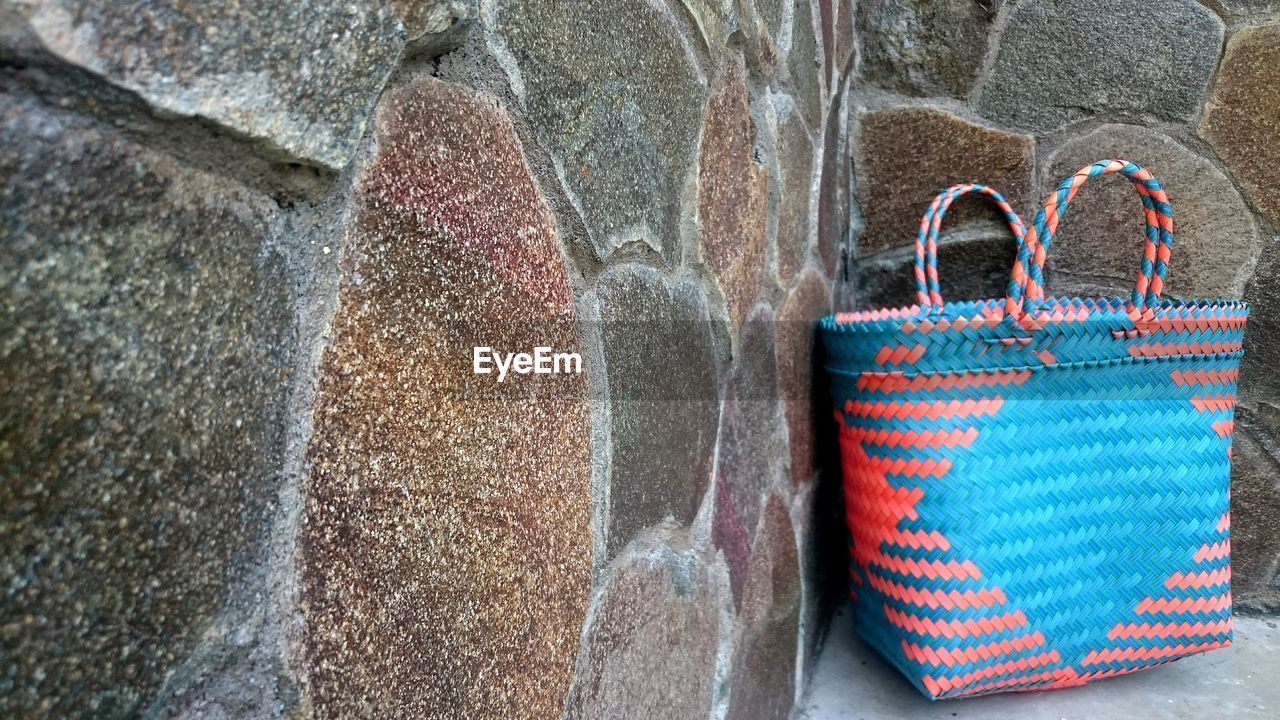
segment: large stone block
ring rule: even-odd
[[[1211,163],[1159,132],[1131,125],[1105,125],[1064,145],[1047,160],[1041,173],[1043,187],[1050,188],[1079,169],[1102,159],[1117,158],[1132,160],[1157,175],[1172,199],[1176,225],[1176,242],[1169,269],[1167,291],[1172,296],[1201,298],[1240,297],[1253,269],[1260,242],[1252,214],[1229,179]],[[1050,261],[1062,275],[1085,278],[1124,294],[1133,288],[1141,257],[1145,226],[1140,198],[1129,183],[1119,177],[1093,179],[1073,200],[1050,249]],[[1028,208],[1025,219],[1030,222],[1034,217]]]
[[[820,32],[816,23],[811,0],[799,0],[794,3],[793,22],[789,47],[782,72],[783,86],[790,90],[807,121],[812,127],[820,127],[824,111],[824,91],[823,76],[826,67],[824,58],[817,39]]]
[[[795,672],[798,653],[801,585],[796,537],[785,502],[775,495],[770,497],[764,511],[762,527],[754,546],[741,614],[743,629],[734,657],[729,706],[726,718],[730,720],[784,720],[790,717],[795,699]]]
[[[897,246],[914,244],[921,217],[934,195],[951,185],[963,182],[981,182],[997,188],[1016,209],[1031,207],[1034,138],[985,127],[942,110],[920,107],[891,107],[864,113],[860,119],[860,136],[856,166],[859,177],[857,196],[865,218],[865,230],[858,245],[859,254],[867,254]],[[968,197],[958,200],[946,216],[943,236],[980,218],[1003,226],[1003,216],[986,198]]]
[[[777,321],[777,362],[780,388],[784,403],[789,439],[791,481],[796,486],[811,480],[817,467],[815,428],[819,413],[826,413],[828,406],[826,388],[815,384],[815,348],[818,320],[830,312],[830,293],[822,274],[810,266],[801,274],[780,310]]]
[[[386,93],[375,120],[377,153],[359,179],[355,217],[342,261],[344,275],[318,387],[299,555],[303,625],[300,650],[306,699],[318,717],[542,718],[560,715],[572,676],[591,582],[590,435],[586,381],[584,375],[473,375],[473,346],[488,346],[506,354],[548,345],[556,352],[578,352],[576,311],[554,224],[527,167],[511,122],[490,98],[425,77]]]
[[[260,533],[283,466],[286,386],[295,356],[294,313],[284,261],[270,242],[276,204],[234,183],[187,169],[171,159],[32,102],[0,95],[0,170],[6,180],[0,190],[0,443],[0,619],[0,717],[133,717],[144,713],[164,679],[204,635],[237,566]]]
[[[1098,115],[1140,115],[1174,122],[1188,120],[1197,114],[1218,59],[1224,31],[1222,22],[1207,8],[1193,0],[1170,0],[1155,5],[1141,0],[1035,0],[1017,4],[1002,35],[995,62],[979,89],[978,106],[984,116],[1019,127],[1047,131]]]
[[[691,522],[709,481],[718,407],[718,385],[708,312],[702,292],[693,282],[666,283],[659,272],[645,267],[626,266],[608,271],[600,279],[597,290],[609,408],[608,554],[615,554],[641,530],[669,518],[686,525]]]
[[[766,238],[767,189],[766,175],[755,159],[755,127],[749,114],[744,72],[740,59],[724,66],[708,107],[702,137],[698,178],[698,218],[701,228],[701,253],[714,274],[725,302],[726,310],[734,326],[740,324],[760,291]]]
[[[1244,343],[1245,352],[1239,389],[1242,397],[1247,399],[1275,403],[1280,402],[1280,375],[1275,371],[1280,365],[1280,241],[1276,241],[1264,252],[1245,297],[1251,307]]]
[[[1231,37],[1207,105],[1201,133],[1225,163],[1260,210],[1273,222],[1280,222],[1280,147],[1275,140],[1280,130],[1280,85],[1276,81],[1276,68],[1280,66],[1280,23],[1241,30]]]
[[[639,239],[674,258],[681,225],[681,193],[694,162],[704,95],[690,52],[684,47],[671,20],[645,0],[584,0],[573,2],[503,2],[490,14],[481,15],[494,32],[490,44],[513,61],[505,65],[513,86],[524,101],[535,138],[554,158],[562,181],[602,257],[626,242]]]
[[[1280,609],[1280,593],[1271,585],[1280,567],[1280,479],[1280,434],[1280,409],[1263,405],[1254,410],[1241,408],[1233,443],[1231,499],[1232,507],[1231,550],[1233,593],[1239,605],[1256,609]]]
[[[974,86],[985,54],[992,25],[1004,1],[978,2],[970,0],[863,0],[858,7],[858,32],[863,48],[862,71],[865,78],[876,85],[902,94],[922,96],[936,95],[966,98]]]
[[[8,42],[42,47],[57,58],[95,73],[113,84],[137,94],[162,114],[202,118],[258,141],[273,153],[335,170],[346,165],[364,132],[366,119],[403,46],[403,31],[394,13],[384,3],[361,0],[339,4],[321,0],[207,3],[190,0],[152,0],[124,3],[107,0],[7,0],[25,26],[10,29]]]
[[[621,559],[597,602],[585,645],[581,673],[570,696],[566,717],[572,720],[610,720],[614,718],[645,718],[679,720],[710,717],[716,689],[714,683],[721,630],[722,582],[693,549],[679,546],[673,549],[654,542]]]
[[[789,281],[804,263],[808,250],[810,235],[810,214],[813,203],[812,187],[815,158],[815,147],[809,131],[798,113],[793,110],[779,125],[777,132],[776,161],[780,197],[778,201],[778,226],[776,238],[777,275],[784,282]]]
[[[764,498],[779,470],[781,454],[785,452],[780,437],[777,357],[774,336],[775,326],[773,313],[767,304],[756,305],[743,325],[738,344],[738,353],[726,391],[720,418],[720,434],[716,467],[717,483],[717,510],[713,522],[713,539],[725,553],[735,594],[735,600],[739,600],[746,569],[744,548],[750,546],[755,535]]]

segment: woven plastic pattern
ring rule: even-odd
[[[997,193],[977,184],[945,190],[926,213],[917,242],[918,305],[829,316],[821,325],[838,426],[850,544],[851,593],[858,632],[930,698],[951,698],[1004,691],[1058,688],[1132,672],[1231,643],[1228,486],[1236,384],[1248,306],[1236,301],[1179,301],[1160,298],[1173,238],[1172,211],[1158,181],[1132,163],[1104,160],[1067,179],[1027,229]],[[1149,224],[1137,281],[1130,298],[1044,298],[1042,264],[1067,206],[1085,179],[1118,172],[1137,188]],[[1002,205],[1019,246],[1007,298],[944,304],[937,287],[937,228],[950,202],[968,192],[983,192]]]

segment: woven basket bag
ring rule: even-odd
[[[1229,555],[1229,469],[1236,387],[1247,308],[1242,301],[1161,299],[1173,237],[1171,209],[1162,186],[1149,172],[1129,162],[1109,159],[1084,168],[1060,184],[1028,229],[998,193],[977,183],[954,186],[936,197],[922,221],[916,245],[917,305],[827,316],[820,324],[838,426],[848,529],[854,621],[860,635],[932,699],[1066,687],[1147,668],[1230,644],[1232,632]],[[1146,218],[1145,250],[1130,298],[1044,298],[1043,265],[1059,223],[1083,182],[1111,172],[1124,176],[1140,195]],[[943,303],[936,268],[938,226],[953,200],[972,191],[992,198],[1004,212],[1019,245],[1006,298]]]

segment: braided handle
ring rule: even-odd
[[[1023,247],[1026,230],[1025,224],[1000,193],[988,186],[974,183],[952,185],[937,195],[921,220],[916,245],[915,274],[919,306],[928,310],[941,309],[944,303],[941,295],[937,265],[937,248],[940,224],[948,209],[956,199],[972,192],[980,193],[990,198],[1003,213],[1017,241],[1020,253]]]
[[[1044,300],[1043,267],[1055,233],[1069,205],[1085,181],[1095,176],[1118,173],[1128,179],[1140,196],[1143,205],[1146,227],[1143,258],[1131,297],[1131,305],[1140,311],[1159,305],[1174,240],[1172,210],[1161,184],[1150,172],[1131,162],[1120,160],[1104,160],[1083,168],[1064,180],[1054,192],[1049,195],[1020,247],[1012,272],[1006,300],[1006,315],[1021,319],[1026,313],[1025,301],[1029,298],[1033,307]]]

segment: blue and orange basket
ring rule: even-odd
[[[1237,379],[1248,306],[1232,300],[1174,300],[1161,297],[1174,237],[1171,207],[1162,186],[1149,172],[1129,162],[1109,159],[1084,168],[1058,186],[1028,229],[996,191],[978,184],[955,185],[936,197],[921,223],[916,254],[917,305],[839,314],[821,321],[838,427],[850,544],[850,589],[857,632],[930,698],[952,698],[1008,691],[1067,687],[1132,672],[1231,644],[1229,469]],[[1122,174],[1139,193],[1146,216],[1145,250],[1130,298],[1045,298],[1042,268],[1062,216],[1086,179],[1110,173]],[[984,193],[1003,210],[1019,245],[1006,298],[944,303],[936,269],[938,228],[951,202],[968,193]]]

